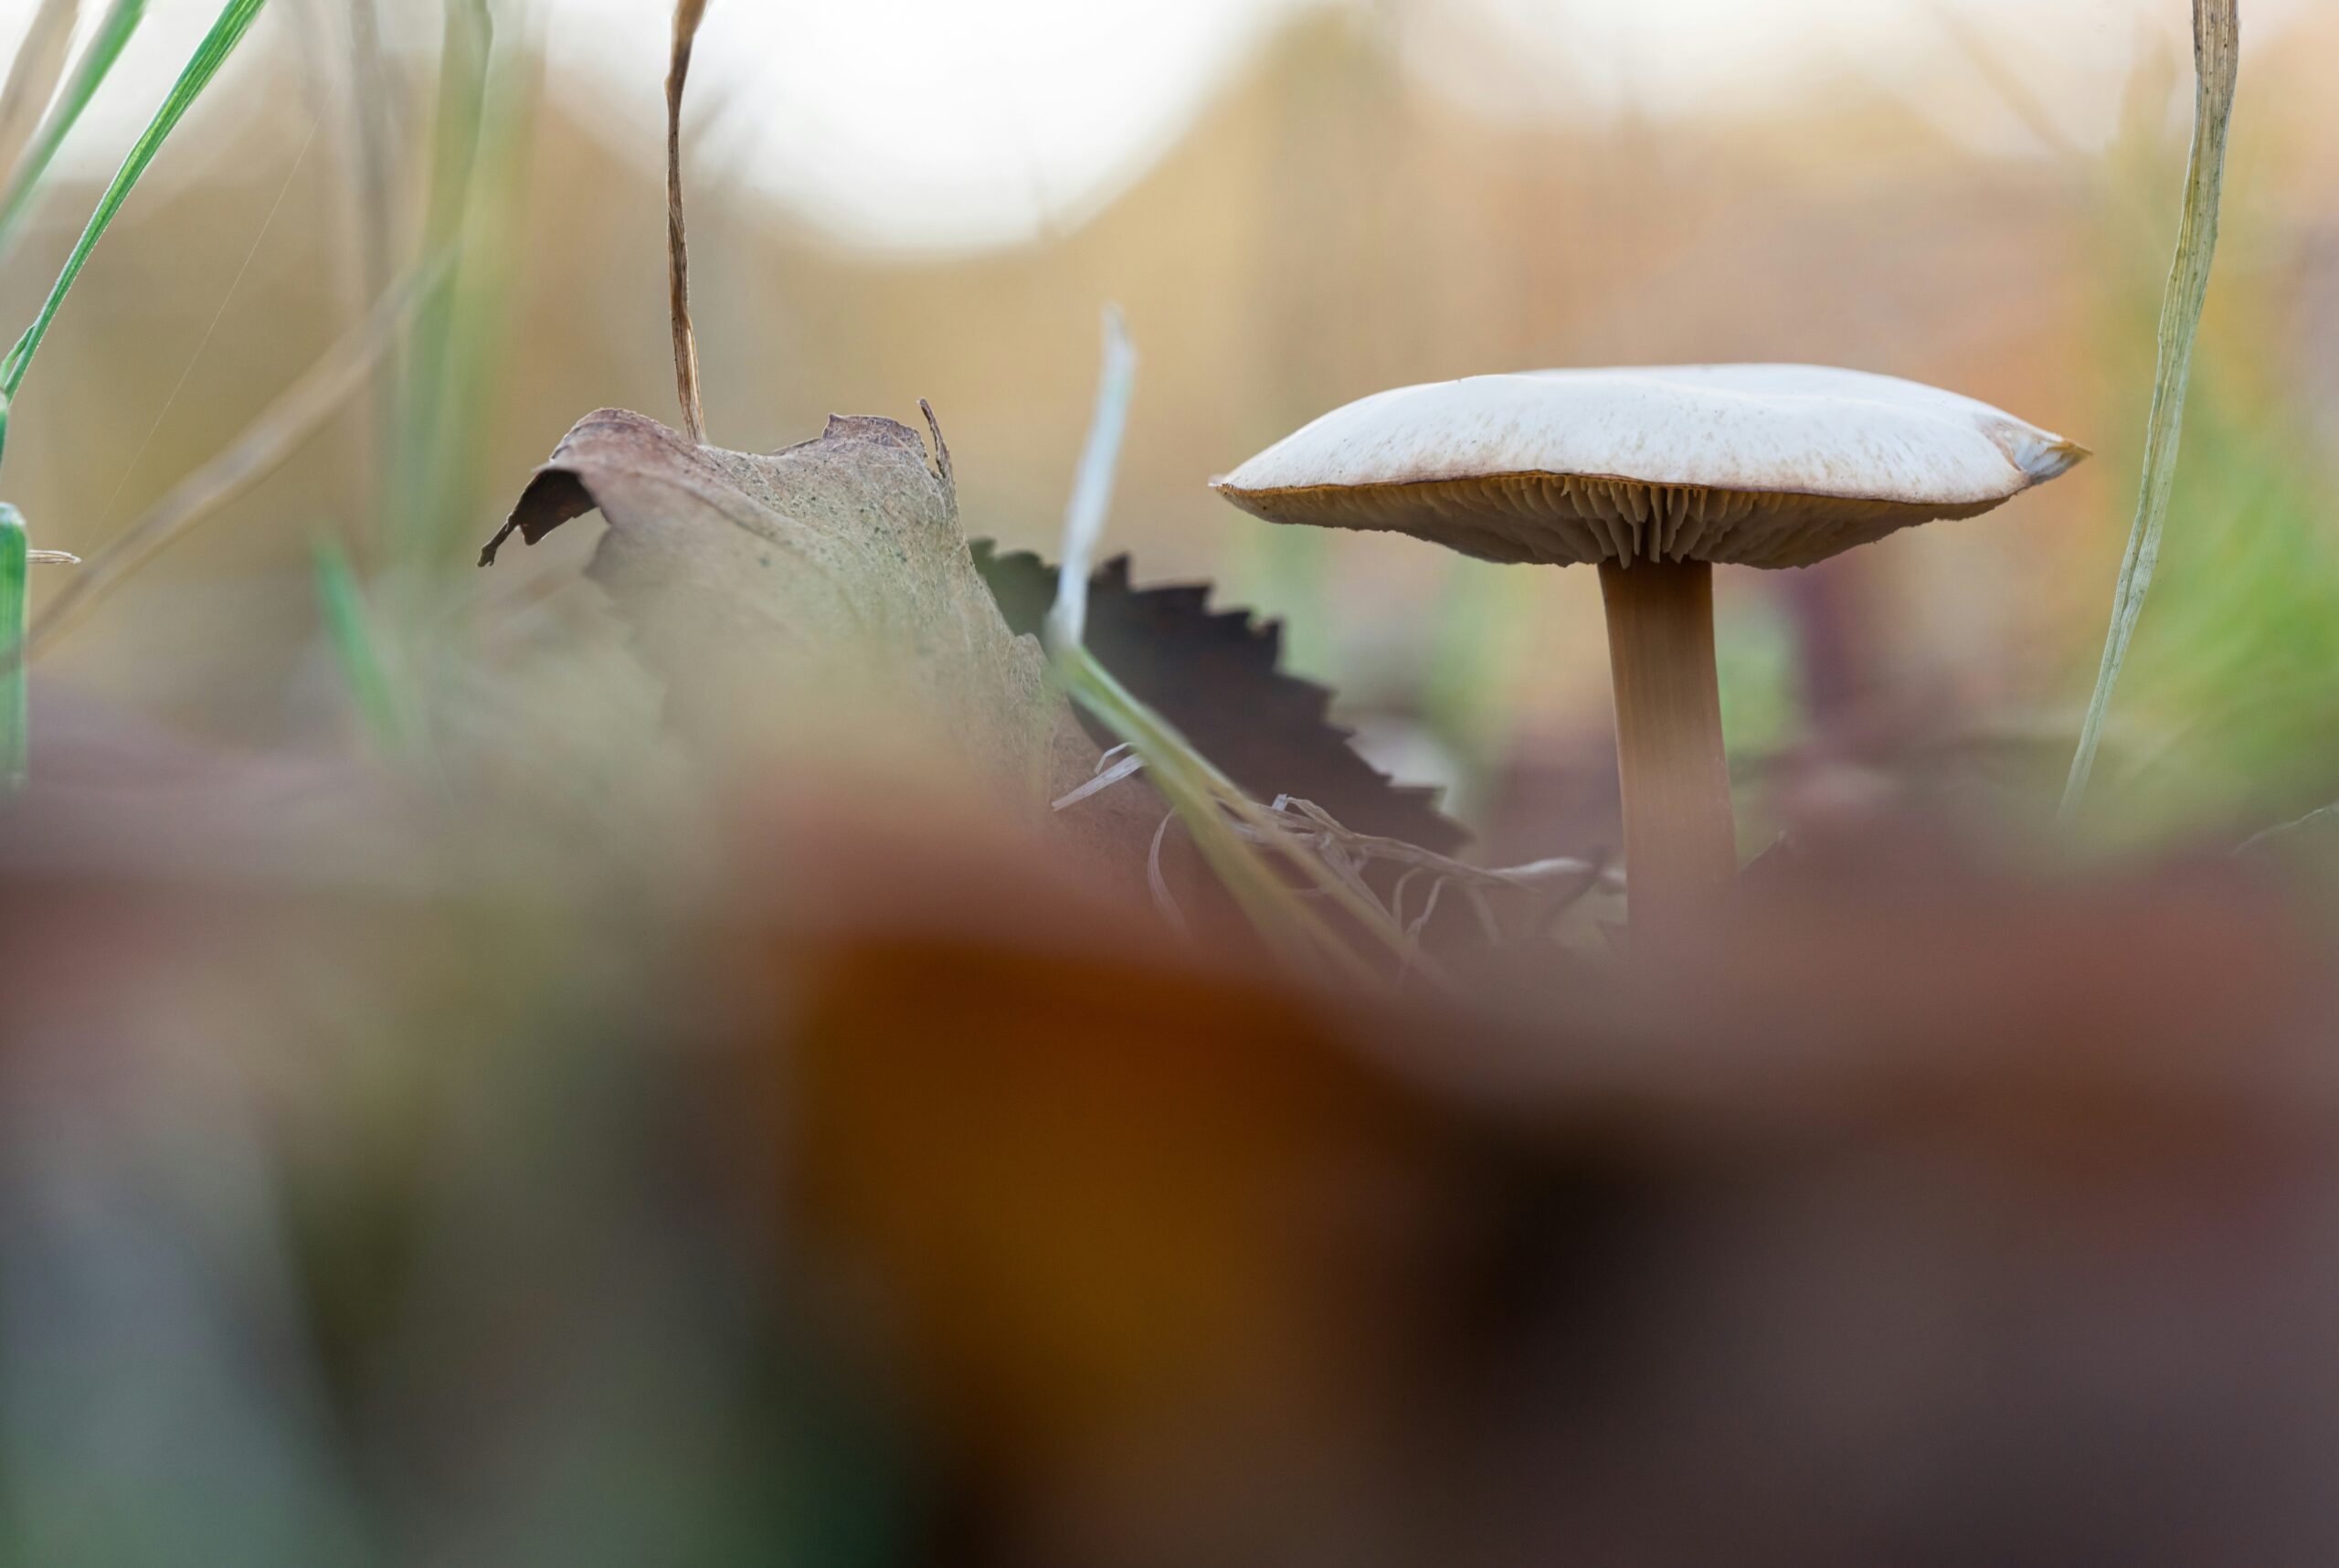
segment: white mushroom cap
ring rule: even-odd
[[[1212,483],[1230,502],[1270,521],[1408,533],[1491,561],[1561,564],[1690,558],[1772,568],[1807,565],[1915,523],[1975,514],[2062,472],[2088,454],[2083,448],[1974,399],[1895,377],[1805,365],[1728,365],[1547,371],[1481,376],[1381,392],[1327,414]]]

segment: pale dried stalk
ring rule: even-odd
[[[1103,535],[1135,386],[1137,356],[1119,308],[1107,304],[1102,313],[1103,357],[1088,439],[1085,443],[1064,520],[1057,594],[1045,623],[1043,641],[1051,648],[1079,645],[1084,639],[1088,590],[1095,556]]]
[[[1508,867],[1481,868],[1395,838],[1358,832],[1304,798],[1282,795],[1269,806],[1244,812],[1222,804],[1222,820],[1233,836],[1290,860],[1307,857],[1328,872],[1352,899],[1371,907],[1404,938],[1408,969],[1420,964],[1419,940],[1446,888],[1455,887],[1469,898],[1489,942],[1498,944],[1535,935],[1556,915],[1597,888],[1614,893],[1624,888],[1624,876],[1601,862],[1560,856]],[[1090,779],[1052,802],[1054,810],[1065,810],[1143,770],[1145,759],[1125,742],[1102,755]],[[1486,895],[1498,892],[1542,895],[1529,928],[1506,932]],[[1369,884],[1364,873],[1376,863],[1406,867],[1385,898]],[[1406,918],[1406,895],[1414,879],[1425,875],[1432,879],[1431,893],[1418,915]],[[1322,896],[1324,888],[1299,889],[1301,896]],[[1158,864],[1149,863],[1149,881],[1159,883]],[[1158,862],[1161,834],[1156,833],[1154,858]],[[1157,886],[1157,904],[1166,899],[1166,890]]]
[[[323,426],[368,379],[370,372],[424,292],[446,269],[443,258],[422,270],[377,303],[372,313],[334,344],[249,427],[236,443],[185,480],[109,544],[98,550],[34,621],[25,639],[24,655],[36,657],[51,646],[128,576],[211,514],[268,477]],[[0,650],[0,673],[16,667],[18,650]]]
[[[389,265],[397,249],[397,157],[398,116],[392,97],[391,66],[382,37],[377,0],[347,0],[347,76],[350,90],[350,123],[355,166],[352,190],[360,237],[359,263],[367,298],[378,297],[387,288]]]
[[[1997,35],[1984,29],[1951,0],[1932,0],[1932,8],[1937,24],[1990,88],[2040,144],[2059,156],[2077,157],[2078,150],[2056,122],[2043,102],[2028,86],[1997,41]]]
[[[705,427],[701,390],[698,352],[690,313],[688,256],[682,171],[681,120],[694,40],[704,16],[707,0],[677,0],[673,22],[672,63],[666,84],[668,115],[667,169],[671,319],[678,392],[685,432],[694,444],[705,444]]]
[[[1614,893],[1625,887],[1622,875],[1602,863],[1560,856],[1510,867],[1488,868],[1471,865],[1401,840],[1356,832],[1312,802],[1286,794],[1266,809],[1270,828],[1237,821],[1233,831],[1254,842],[1265,842],[1268,832],[1305,847],[1360,899],[1378,910],[1404,936],[1409,969],[1421,964],[1419,940],[1446,888],[1455,886],[1468,897],[1489,942],[1499,944],[1539,935],[1560,912],[1599,887]],[[1528,927],[1508,933],[1498,919],[1486,895],[1498,891],[1543,895]],[[1376,863],[1407,867],[1385,899],[1366,881],[1365,871]],[[1432,878],[1432,889],[1420,914],[1406,919],[1406,894],[1413,879],[1424,874]]]
[[[62,79],[70,53],[70,45],[79,13],[79,0],[41,0],[0,90],[0,171],[12,176]]]
[[[2195,0],[2196,118],[2176,248],[2164,298],[2158,331],[2158,356],[2136,513],[2118,579],[2107,640],[2059,810],[2066,819],[2076,812],[2088,786],[2108,705],[2153,577],[2174,482],[2191,358],[2204,306],[2217,240],[2223,168],[2238,68],[2238,0]]]
[[[1381,862],[1400,864],[1443,878],[1491,889],[1540,889],[1586,879],[1592,884],[1619,890],[1625,884],[1621,874],[1596,862],[1572,857],[1555,857],[1508,867],[1478,867],[1399,839],[1363,833],[1349,828],[1321,808],[1303,799],[1283,795],[1268,810],[1286,830],[1317,841],[1321,846],[1338,845],[1346,857],[1363,863]]]
[[[110,0],[76,62],[50,93],[32,135],[8,167],[5,186],[0,185],[0,252],[10,248],[36,192],[63,141],[109,75],[143,20],[146,0]]]
[[[1288,834],[1273,832],[1274,817],[1243,792],[1160,716],[1127,692],[1082,644],[1087,577],[1105,523],[1138,364],[1117,310],[1106,309],[1099,390],[1067,514],[1058,594],[1046,622],[1044,639],[1056,679],[1067,695],[1103,722],[1148,767],[1152,782],[1186,826],[1196,849],[1270,948],[1295,968],[1370,984],[1379,977],[1360,953],[1303,896],[1312,894],[1349,916],[1368,941],[1380,947],[1401,970],[1440,980],[1377,902]],[[1158,880],[1158,853],[1148,874]],[[1277,861],[1292,879],[1276,874]]]

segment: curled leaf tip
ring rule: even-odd
[[[936,471],[947,492],[955,498],[955,471],[950,452],[935,411],[929,401],[922,397],[917,403],[931,434],[935,449]]]

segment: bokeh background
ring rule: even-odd
[[[1613,836],[1596,761],[1608,720],[1594,585],[1585,573],[1483,568],[1400,541],[1269,531],[1212,501],[1204,482],[1296,425],[1356,395],[1414,380],[1538,366],[1774,358],[1840,364],[1940,382],[2083,440],[2099,455],[2069,482],[1975,522],[1919,531],[1810,573],[1723,575],[1724,705],[1742,781],[1922,756],[2028,780],[2054,773],[2091,674],[2135,482],[2156,311],[2190,116],[2185,7],[2140,0],[1603,6],[1477,1],[998,4],[715,8],[689,119],[698,305],[714,438],[753,450],[805,440],[831,409],[906,416],[931,398],[958,454],[968,533],[1030,547],[1052,543],[1092,393],[1100,305],[1126,309],[1144,367],[1111,536],[1146,580],[1196,578],[1286,621],[1292,662],[1330,684],[1383,765],[1454,789],[1455,808],[1504,854]],[[663,309],[659,100],[667,17],[634,0],[459,7],[281,3],[165,158],[82,286],[17,424],[10,480],[42,543],[87,552],[244,425],[437,233],[467,235],[429,450],[381,442],[419,417],[355,408],[282,472],[148,571],[44,662],[50,676],[245,742],[280,738],[314,624],[308,543],[336,530],[376,568],[405,558],[394,511],[429,492],[437,558],[457,560],[576,416],[608,404],[672,417]],[[2331,96],[2313,84],[2339,36],[2331,6],[2255,5],[2220,254],[2164,569],[2120,698],[2095,821],[2109,835],[2237,837],[2330,799],[2339,688],[2326,674],[2339,584],[2329,535],[2339,281]],[[204,19],[166,4],[69,151],[86,175],[103,171]],[[25,309],[87,205],[60,186],[0,300]]]
[[[2237,856],[2242,841],[2339,800],[2339,5],[2252,0],[2219,249],[2165,548],[2084,814],[2049,831],[2128,527],[2191,113],[2181,0],[712,0],[685,125],[697,313],[713,439],[762,451],[815,438],[831,410],[941,420],[968,534],[1051,549],[1095,392],[1102,307],[1120,305],[1143,360],[1109,536],[1144,582],[1199,581],[1282,622],[1285,650],[1384,768],[1444,787],[1487,862],[1603,853],[1617,838],[1606,661],[1591,574],[1470,565],[1406,540],[1267,529],[1212,500],[1206,481],[1327,408],[1396,383],[1517,367],[1719,359],[1817,360],[1941,382],[2090,445],[2092,462],[1983,518],[1907,532],[1811,572],[1719,574],[1723,697],[1749,869],[1715,938],[1672,966],[1625,964],[1592,864],[1561,939],[1487,943],[1455,893],[1425,948],[1449,982],[1298,984],[1201,889],[1180,942],[1145,894],[1146,779],[1092,800],[1141,818],[1105,878],[981,789],[919,750],[915,715],[855,710],[779,758],[692,743],[598,584],[587,518],[480,572],[477,551],[569,426],[610,404],[672,419],[661,110],[669,7],[653,0],[276,0],[106,236],[9,415],[5,490],[42,546],[95,556],[260,418],[388,291],[414,300],[371,378],[291,456],[92,605],[34,662],[31,784],[0,807],[0,1568],[661,1563],[1141,1568],[2326,1563],[2339,1545],[2328,1458],[2339,1438],[2334,816]],[[0,274],[0,319],[28,318],[110,173],[217,8],[156,0]],[[37,615],[77,580],[39,567]]]

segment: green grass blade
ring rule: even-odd
[[[1396,965],[1434,980],[1437,974],[1382,911],[1336,875],[1287,833],[1159,715],[1129,694],[1085,648],[1074,646],[1056,650],[1051,668],[1069,697],[1095,715],[1145,763],[1145,775],[1176,812],[1199,851],[1263,939],[1293,969],[1370,983],[1376,974],[1339,931],[1269,864],[1271,855],[1342,913]],[[1253,831],[1256,843],[1234,831],[1236,820]]]
[[[10,252],[35,193],[63,143],[111,71],[143,19],[147,0],[113,0],[60,94],[49,107],[0,196],[0,260]]]
[[[2164,292],[2158,332],[2157,363],[2136,513],[2120,571],[2105,646],[2059,810],[2066,820],[2075,814],[2088,788],[2108,707],[2154,573],[2175,474],[2187,381],[2216,248],[2225,155],[2238,65],[2237,0],[2195,0],[2196,119],[2175,252]]]
[[[35,320],[0,366],[0,394],[13,402],[34,356],[67,296],[95,248],[160,150],[246,35],[267,0],[228,0],[150,124],[134,144],[100,201]]]
[[[380,651],[365,594],[348,553],[339,539],[320,539],[312,551],[312,573],[321,618],[336,661],[359,715],[373,741],[386,753],[395,754],[401,747],[403,729],[386,666]]]
[[[524,175],[532,70],[524,49],[498,41],[495,9],[482,0],[448,0],[430,151],[423,245],[457,257],[418,305],[400,355],[383,472],[381,559],[402,582],[441,584],[464,563],[481,502],[483,412],[493,394],[519,240],[513,226]]]
[[[15,506],[0,502],[0,650],[16,651],[21,644],[26,626],[28,552],[27,536],[22,515]],[[23,660],[11,657],[0,677],[0,792],[11,792],[22,787],[27,772],[28,689]]]
[[[0,452],[4,450],[12,407],[31,361],[90,256],[159,151],[248,32],[266,0],[228,0],[154,118],[132,149],[103,196],[31,325],[0,364]],[[23,652],[26,632],[27,545],[21,514],[0,503],[0,790],[19,788],[27,772],[27,676]],[[61,140],[112,67],[143,15],[143,0],[119,0],[109,12],[73,79],[46,122],[24,167],[30,175],[13,183],[7,198],[16,207],[0,210],[0,242],[23,211],[23,202]]]

